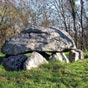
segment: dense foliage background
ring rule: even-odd
[[[22,30],[24,30],[30,27],[39,26],[49,27],[52,26],[57,26],[59,29],[64,30],[65,30],[70,33],[70,34],[73,38],[74,39],[77,46],[79,48],[86,50],[88,49],[88,16],[88,0],[0,0],[0,48],[6,40],[10,37],[15,34],[17,34]]]

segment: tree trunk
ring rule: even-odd
[[[73,0],[69,0],[71,8],[71,12],[73,20],[74,32],[75,32],[74,37],[75,42],[76,46],[78,46],[77,41],[78,43],[77,36],[78,38],[77,34],[76,23],[76,10],[75,6],[76,8],[75,1]]]
[[[80,0],[81,8],[81,20],[80,21],[82,32],[81,37],[82,35],[81,45],[81,49],[84,50],[85,48],[84,40],[84,36],[83,23],[83,0]]]

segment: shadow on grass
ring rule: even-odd
[[[88,55],[84,55],[84,58],[87,59],[88,59]]]
[[[0,52],[0,64],[2,64],[3,60],[4,57],[5,59],[5,54],[4,54]]]

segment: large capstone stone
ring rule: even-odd
[[[48,61],[41,55],[37,52],[34,52],[30,55],[32,56],[30,57],[26,60],[24,64],[24,68],[25,70],[29,70],[33,68],[35,68],[43,64],[48,63]]]
[[[18,55],[16,56],[9,56],[8,58],[4,58],[3,63],[4,67],[8,70],[22,70],[23,68],[23,64],[26,60],[28,58],[24,55]]]
[[[22,54],[27,52],[36,51],[50,51],[52,52],[57,51],[61,52],[67,50],[76,48],[75,44],[72,38],[71,37],[66,31],[57,29],[58,28],[49,28],[39,27],[35,27],[37,28],[32,29],[34,28],[30,28],[27,30],[22,31],[20,34],[15,36],[11,38],[7,41],[6,42],[2,48],[2,52],[8,55],[15,55]]]
[[[57,53],[53,54],[52,57],[51,55],[49,59],[51,60],[49,61],[59,61],[69,63],[69,59],[67,57],[64,53]]]

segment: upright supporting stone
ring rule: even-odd
[[[4,58],[3,62],[3,66],[8,70],[22,70],[23,68],[23,63],[26,61],[27,57],[25,55],[21,54],[22,55],[10,56],[6,58]]]
[[[52,54],[54,55],[50,56],[50,60],[53,61],[58,61],[65,62],[69,63],[69,61],[65,54],[63,53],[55,53],[57,54]]]
[[[29,70],[33,68],[35,68],[45,63],[49,63],[48,62],[42,55],[37,52],[33,52],[31,56],[31,57],[28,58],[24,63],[24,68],[25,70]]]
[[[70,62],[80,60],[78,59],[83,59],[84,58],[83,53],[82,51],[78,49],[73,49],[75,50],[71,50],[69,54],[69,58]]]

